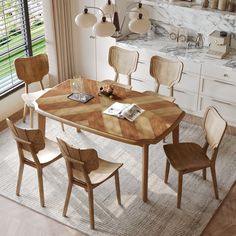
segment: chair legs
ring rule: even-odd
[[[25,123],[27,111],[28,109],[28,107],[25,102],[24,107],[23,114],[23,118],[22,119],[23,123]]]
[[[118,204],[121,205],[121,201],[120,188],[119,177],[119,173],[117,169],[117,172],[115,174],[115,182],[116,192]]]
[[[90,228],[93,229],[94,229],[94,209],[93,194],[93,189],[91,188],[88,189],[89,206],[90,224]]]
[[[63,132],[65,131],[64,126],[64,125],[61,121],[61,128]]]
[[[30,126],[32,129],[34,125],[33,121],[34,117],[33,118],[34,112],[34,108],[30,107]]]
[[[210,167],[211,169],[212,178],[214,190],[216,199],[219,199],[218,192],[217,182],[216,177],[215,166],[212,166]]]
[[[202,171],[203,175],[203,179],[206,180],[206,169],[205,167]]]
[[[183,174],[182,172],[178,172],[178,186],[177,201],[177,208],[180,208],[181,202],[182,192],[182,188]]]
[[[38,182],[39,187],[40,203],[43,208],[45,206],[44,195],[43,181],[42,168],[37,168]]]
[[[19,196],[20,195],[20,191],[22,180],[24,167],[24,163],[20,162],[19,170],[18,175],[17,185],[16,190],[16,195]]]
[[[67,190],[66,199],[65,200],[63,212],[63,216],[66,216],[67,211],[70,198],[72,189],[72,184],[73,183],[69,182]]]
[[[168,178],[169,174],[170,164],[167,158],[166,161],[166,166],[165,175],[164,182],[167,183],[168,182]]]

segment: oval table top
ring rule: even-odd
[[[39,114],[46,116],[81,129],[106,137],[123,142],[142,146],[144,144],[153,144],[158,142],[161,140],[177,126],[183,118],[185,114],[175,103],[164,100],[159,96],[150,95],[116,86],[114,86],[114,98],[112,99],[103,95],[98,95],[98,92],[103,83],[97,81],[86,79],[81,79],[83,86],[84,92],[95,97],[86,103],[83,103],[69,99],[68,97],[71,93],[71,80],[67,80],[51,89],[42,96],[36,101],[35,108]],[[134,122],[108,115],[107,115],[102,112],[115,102],[126,103],[132,103],[136,104],[145,110]]]

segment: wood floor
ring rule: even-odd
[[[0,235],[9,236],[55,236],[82,236],[86,235],[78,231],[68,227],[54,220],[36,212],[15,202],[4,197],[0,196]]]
[[[201,236],[232,236],[236,235],[236,181],[231,188],[229,192],[211,219],[202,233]]]

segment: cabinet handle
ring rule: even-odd
[[[184,94],[188,94],[185,92],[180,90],[174,89],[174,92],[178,92]]]
[[[229,103],[217,100],[218,99],[212,99],[212,101],[219,103],[220,103],[230,106],[234,106],[230,103]]]
[[[230,83],[216,80],[213,81],[221,84],[224,84],[234,86],[236,85]]]
[[[139,61],[137,62],[140,64],[147,64],[145,62]]]
[[[88,38],[92,39],[96,39],[96,36],[92,36],[92,35]]]
[[[225,74],[222,76],[227,77],[228,77],[228,74]]]

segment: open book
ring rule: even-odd
[[[113,104],[104,111],[103,113],[109,115],[115,116],[120,118],[124,118],[132,122],[133,121],[140,115],[145,111],[137,105],[135,104],[127,104],[116,102]]]

